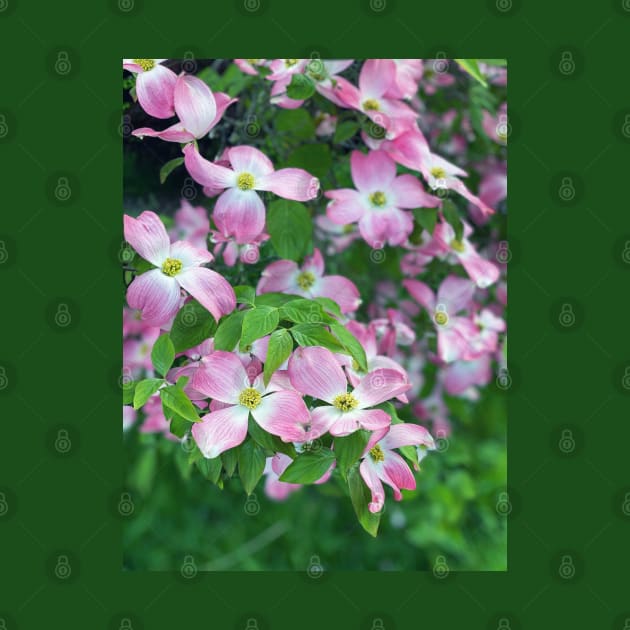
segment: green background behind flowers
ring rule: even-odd
[[[1,4],[0,31],[5,69],[0,111],[8,128],[0,141],[5,199],[0,230],[8,256],[0,268],[3,291],[14,300],[3,309],[0,358],[8,383],[0,393],[4,432],[0,447],[0,482],[6,503],[0,523],[0,550],[3,578],[0,607],[7,628],[120,628],[126,618],[134,629],[206,624],[221,628],[246,628],[251,617],[261,629],[341,627],[371,629],[380,618],[385,628],[405,628],[423,621],[449,628],[608,628],[622,630],[630,613],[627,588],[630,563],[627,454],[629,390],[622,385],[630,357],[627,336],[629,267],[623,256],[630,233],[623,194],[630,146],[627,64],[619,54],[630,27],[628,4],[617,0],[580,8],[573,2],[474,2],[451,6],[393,1],[384,4],[320,2],[309,9],[284,0],[270,0],[249,11],[236,1],[199,8],[191,3],[125,2],[31,4],[10,0]],[[117,509],[123,485],[120,426],[120,268],[122,164],[120,141],[120,57],[137,52],[180,58],[189,49],[199,58],[243,54],[337,57],[433,57],[441,50],[449,57],[507,57],[509,61],[510,146],[510,371],[514,382],[507,394],[510,498],[508,572],[457,573],[438,580],[432,572],[325,573],[315,581],[305,573],[201,573],[187,581],[177,572],[120,572],[123,519]],[[53,196],[59,177],[68,177],[74,194],[64,205]],[[572,303],[577,320],[569,330],[557,325],[563,303]],[[61,330],[53,322],[60,303],[69,305],[73,324]],[[52,447],[60,429],[68,430],[73,447],[64,455]],[[558,198],[558,187],[569,175],[576,191],[570,203]],[[568,428],[576,440],[570,455],[558,451],[559,438]],[[61,77],[53,68],[62,51],[72,60],[71,72]],[[67,555],[72,571],[64,580],[54,572],[59,555]],[[574,575],[563,579],[558,570],[566,554],[573,558]],[[558,72],[563,53],[570,52],[575,65],[571,75]]]
[[[335,479],[324,486],[304,489],[281,504],[266,499],[263,479],[249,498],[238,482],[229,483],[223,492],[205,480],[195,466],[188,465],[188,451],[160,436],[141,434],[135,429],[125,434],[126,486],[141,508],[125,523],[123,545],[125,569],[179,570],[188,555],[199,570],[311,570],[320,566],[328,570],[431,570],[442,562],[451,570],[505,570],[507,563],[507,457],[506,448],[507,414],[505,397],[492,378],[480,403],[451,398],[448,413],[454,427],[452,436],[437,435],[440,452],[424,459],[416,490],[398,505],[389,497],[377,540],[372,540],[358,524],[348,498]],[[349,170],[350,152],[365,146],[358,134],[348,139],[315,136],[314,114],[324,108],[339,115],[338,125],[360,119],[355,113],[339,110],[317,94],[296,111],[268,106],[270,84],[266,79],[244,75],[228,61],[199,59],[192,70],[216,91],[225,91],[241,100],[224,116],[212,141],[201,140],[202,155],[218,155],[226,145],[248,144],[263,150],[276,166],[302,166],[321,179],[322,190],[353,186]],[[135,213],[151,207],[167,214],[179,206],[183,191],[197,192],[184,167],[176,168],[161,187],[156,181],[160,166],[181,154],[179,144],[124,136],[124,208]],[[378,282],[387,281],[400,285],[400,248],[385,248],[375,258],[368,246],[359,239],[343,252],[325,257],[327,273],[342,273],[357,283],[363,302],[356,319],[369,322],[366,308],[379,297]],[[452,64],[455,86],[423,97],[427,111],[438,116],[454,106],[459,114],[470,115],[480,85]],[[276,258],[269,243],[262,248],[259,264],[229,268],[219,262],[213,266],[234,283],[256,285],[263,267]],[[505,155],[505,150],[481,133],[465,152],[468,165],[491,155]],[[124,113],[136,129],[152,122],[126,93]],[[505,88],[489,87],[485,100],[499,104],[505,100]],[[499,212],[491,222],[499,231],[499,240],[505,239],[505,213]],[[428,368],[422,396],[431,394],[436,372]],[[439,286],[441,276],[430,270],[422,276],[430,286]],[[212,209],[214,201],[198,193],[191,202]],[[307,204],[316,215],[324,212],[325,198]],[[478,230],[474,239],[479,248],[486,246],[485,230]],[[343,74],[357,83],[359,62]],[[420,324],[416,330],[419,339],[433,326]],[[408,407],[400,416],[410,420],[414,414]],[[396,293],[409,300],[403,289]],[[432,64],[427,62],[426,72],[431,73]],[[387,305],[398,308],[395,299]],[[316,239],[323,250],[326,243]]]

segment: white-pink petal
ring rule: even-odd
[[[192,387],[211,398],[225,403],[238,404],[240,393],[251,386],[249,377],[238,356],[232,353],[223,351],[216,351],[204,358],[203,366],[194,374],[192,381]]]
[[[125,214],[123,218],[124,224],[124,235],[125,239],[134,249],[140,256],[154,265],[160,267],[169,254],[170,248],[170,240],[164,225],[156,213],[149,211],[143,211],[137,219]]]
[[[293,353],[289,361],[288,370],[292,386],[299,392],[331,403],[336,396],[347,392],[347,382],[345,374],[331,351],[325,348],[317,346],[298,347]]]
[[[229,449],[239,445],[245,440],[247,434],[249,410],[245,407],[231,406],[208,414],[199,422],[194,423],[191,432],[196,443],[204,457],[212,459]]]
[[[153,326],[161,326],[168,323],[177,312],[179,307],[181,294],[179,286],[176,280],[164,274],[158,268],[146,272],[134,279],[127,291],[127,301],[130,308],[142,310],[142,319]]]

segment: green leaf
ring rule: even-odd
[[[242,327],[242,333],[240,343],[240,348],[242,352],[254,341],[269,334],[275,330],[279,321],[278,309],[268,306],[259,306],[245,312]]]
[[[339,306],[335,301],[329,298],[319,296],[321,297],[315,297],[314,300],[323,306],[324,310],[338,318],[342,318],[343,315]]]
[[[263,473],[266,461],[266,456],[264,451],[255,441],[248,439],[238,447],[238,464],[239,476],[245,490],[248,495],[252,493],[261,477]]]
[[[357,517],[361,525],[368,533],[374,537],[377,535],[381,514],[379,513],[374,514],[370,512],[368,507],[371,500],[371,493],[360,475],[359,468],[355,467],[350,469],[348,476],[348,485],[351,501]]]
[[[216,323],[213,316],[200,304],[195,300],[191,300],[180,309],[175,318],[170,333],[170,338],[172,342],[176,353],[195,347],[211,337],[216,329]]]
[[[325,314],[322,307],[317,301],[303,298],[290,301],[283,305],[279,310],[280,319],[286,320],[295,323],[316,323],[320,324],[329,322],[334,320]]]
[[[255,299],[255,289],[252,287],[244,285],[240,285],[234,287],[235,294],[237,303],[245,304],[254,305]]]
[[[287,109],[281,110],[274,114],[274,124],[277,131],[281,133],[288,133],[298,139],[306,140],[312,138],[315,134],[315,125],[312,118],[306,109],[299,108],[291,110]]]
[[[280,477],[280,481],[291,483],[308,484],[318,481],[329,469],[335,458],[335,454],[329,448],[321,448],[316,451],[309,451],[298,455]]]
[[[243,319],[246,311],[235,311],[224,319],[220,323],[216,331],[214,339],[214,346],[215,350],[233,351],[240,339],[241,335]]]
[[[165,377],[175,358],[175,349],[167,332],[159,337],[155,342],[151,354],[152,362],[156,372]]]
[[[184,438],[189,431],[192,425],[191,421],[187,420],[166,406],[162,400],[163,409],[165,417],[170,421],[170,425],[169,429],[172,434],[179,438]]]
[[[141,381],[136,384],[133,400],[133,406],[136,410],[143,406],[147,401],[159,388],[164,381],[163,379],[155,378],[150,378]]]
[[[299,324],[292,327],[290,331],[297,344],[301,346],[322,346],[334,352],[340,352],[345,353],[346,349],[339,342],[326,328],[319,324]]]
[[[286,166],[301,168],[316,177],[322,178],[330,172],[332,165],[332,157],[330,149],[327,144],[317,143],[311,144],[304,144],[293,151],[286,160]]]
[[[228,477],[232,477],[236,468],[238,460],[238,448],[235,447],[223,452],[221,455],[221,459],[223,463],[224,468]]]
[[[279,307],[292,300],[299,298],[300,296],[294,294],[270,292],[271,293],[265,293],[255,297],[255,302],[256,306],[268,306]]]
[[[184,157],[178,157],[169,161],[162,166],[159,173],[160,183],[163,185],[167,178],[174,169],[184,163]]]
[[[285,443],[278,437],[270,434],[257,424],[250,414],[248,426],[248,431],[251,438],[264,449],[265,449],[273,453],[281,452],[295,458],[296,452],[292,443]]]
[[[163,405],[172,410],[183,418],[192,422],[196,422],[200,420],[196,408],[187,396],[184,391],[175,385],[173,385],[160,390]]]
[[[359,123],[355,121],[345,121],[338,124],[335,130],[333,138],[333,142],[338,143],[342,143],[348,140],[353,137],[360,127]]]
[[[474,78],[485,87],[487,87],[487,83],[485,78],[481,72],[478,66],[477,59],[454,59],[460,66],[464,70]]]
[[[310,98],[315,92],[315,85],[312,79],[306,75],[302,74],[294,74],[289,85],[287,86],[286,91],[288,97],[295,100],[304,100]]]
[[[458,209],[452,201],[445,199],[442,206],[442,212],[446,220],[453,228],[455,232],[455,237],[457,240],[461,240],[463,236],[463,231],[464,227]]]
[[[214,457],[216,458],[209,459],[203,458],[196,460],[195,464],[204,477],[213,483],[216,484],[219,479],[222,468],[222,462],[220,457]]]
[[[437,218],[438,212],[437,208],[419,208],[413,210],[413,214],[416,221],[419,225],[431,235],[432,235],[437,222]]]
[[[357,363],[360,371],[367,372],[368,369],[366,353],[363,347],[356,337],[341,324],[335,322],[330,324],[330,328],[332,333],[343,345],[347,351]]]
[[[269,204],[267,215],[267,231],[270,235],[271,242],[279,257],[296,261],[301,259],[306,254],[311,242],[313,226],[310,215],[305,206],[298,202],[284,199],[280,199]]]
[[[507,66],[507,59],[477,59],[477,62],[481,62],[487,64],[485,65],[489,65],[503,67]]]
[[[334,451],[336,456],[338,467],[343,476],[346,477],[348,471],[360,458],[369,440],[370,432],[360,429],[349,435],[344,437],[336,437],[334,441]]]
[[[264,382],[265,386],[268,384],[273,374],[290,356],[293,349],[293,340],[290,333],[285,329],[279,329],[272,333],[269,341],[264,369]]]

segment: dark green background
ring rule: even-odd
[[[627,460],[629,391],[622,383],[629,362],[627,285],[630,269],[622,256],[630,232],[625,196],[630,145],[628,70],[624,47],[630,31],[630,2],[602,2],[588,10],[574,2],[539,3],[504,0],[494,3],[405,3],[398,1],[300,3],[276,0],[233,2],[196,8],[191,2],[165,3],[137,0],[128,12],[126,2],[28,4],[25,0],[1,0],[0,35],[4,61],[0,111],[3,204],[0,237],[7,255],[0,256],[3,303],[0,355],[0,414],[4,427],[0,448],[0,489],[6,502],[0,512],[0,615],[7,628],[120,628],[124,616],[134,629],[182,627],[245,628],[249,617],[261,628],[371,628],[378,617],[385,629],[421,626],[498,628],[502,616],[511,628],[622,628],[628,616],[629,517],[622,508],[630,485]],[[509,488],[511,504],[508,573],[451,573],[442,581],[427,573],[326,573],[319,581],[295,574],[201,574],[188,582],[178,573],[121,573],[121,517],[116,509],[121,489],[119,260],[121,217],[120,57],[132,54],[180,57],[188,50],[201,58],[253,54],[266,56],[407,57],[508,57],[510,82],[510,291]],[[55,579],[54,568],[59,554],[67,555],[73,572],[67,580]],[[576,575],[564,581],[557,573],[563,554],[572,557]],[[61,428],[67,429],[73,447],[63,456],[53,446]],[[557,192],[564,177],[571,177],[576,195],[566,203]],[[71,322],[63,329],[53,323],[60,303],[68,304]],[[72,194],[66,202],[53,194],[60,177],[67,177]],[[565,329],[557,319],[564,303],[571,305],[576,321]],[[568,455],[557,447],[563,430],[570,430],[575,447]],[[54,71],[60,50],[68,54],[71,70],[63,76]],[[558,70],[564,51],[570,52],[575,65],[568,76]]]

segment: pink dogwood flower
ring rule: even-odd
[[[123,68],[136,74],[136,95],[140,104],[146,113],[156,118],[165,119],[175,115],[174,102],[174,91],[178,76],[171,70],[160,64],[167,59],[123,59]]]
[[[486,288],[497,281],[501,271],[494,263],[481,257],[467,237],[472,233],[472,229],[468,224],[464,224],[464,230],[462,239],[456,239],[455,231],[449,223],[442,221],[435,226],[431,248],[436,252],[453,258],[462,265],[471,279],[481,288]]]
[[[205,136],[221,119],[227,107],[238,100],[223,93],[213,93],[205,82],[195,76],[183,74],[177,78],[174,88],[173,97],[173,108],[179,118],[178,122],[163,130],[157,130],[147,127],[136,129],[131,133],[138,137],[156,137],[162,140],[171,142],[186,143]]]
[[[440,379],[447,393],[458,396],[466,395],[470,398],[475,386],[484,386],[492,379],[491,360],[489,354],[484,354],[476,359],[468,361],[457,361],[450,363],[444,367],[440,373]]]
[[[213,261],[213,257],[208,251],[196,248],[184,241],[171,243],[163,223],[157,215],[150,211],[145,211],[137,219],[124,215],[124,235],[126,240],[140,256],[156,267],[136,277],[127,290],[127,301],[130,307],[142,310],[142,318],[156,326],[164,325],[175,315],[180,305],[182,288],[200,302],[217,320],[234,310],[236,302],[234,291],[228,282],[219,274],[200,265]]]
[[[394,490],[394,499],[399,502],[402,498],[401,489],[413,490],[416,486],[415,478],[406,461],[394,449],[409,446],[431,450],[435,449],[434,440],[426,429],[418,425],[407,423],[400,423],[391,426],[389,430],[375,432],[371,437],[364,451],[359,469],[362,477],[372,494],[372,500],[368,507],[370,512],[377,513],[382,510],[385,498],[383,483],[388,485]],[[417,459],[421,459],[425,452],[421,452]]]
[[[366,115],[376,124],[387,130],[388,136],[395,137],[414,123],[417,117],[417,113],[399,99],[388,97],[388,91],[395,89],[396,69],[394,61],[390,59],[367,59],[361,69],[358,88],[344,78],[339,77],[335,89],[336,96],[347,107],[358,110]]]
[[[259,247],[269,239],[269,235],[263,232],[256,237],[252,242],[239,244],[233,236],[226,237],[219,231],[211,231],[211,239],[213,243],[217,243],[214,249],[215,256],[222,252],[223,262],[230,267],[234,266],[237,260],[245,264],[253,264],[257,263],[260,257]]]
[[[192,434],[199,448],[206,458],[214,458],[226,450],[242,443],[246,439],[250,412],[256,423],[269,433],[280,436],[284,441],[299,441],[316,438],[309,435],[311,421],[309,412],[300,394],[295,391],[287,390],[272,391],[269,387],[264,387],[260,374],[252,380],[238,356],[230,352],[216,351],[204,360],[203,366],[193,376],[192,387],[213,399],[213,403],[221,403],[221,407],[204,416],[201,421],[193,425]]]
[[[265,205],[256,191],[269,191],[283,198],[299,201],[307,201],[316,197],[319,189],[319,181],[303,169],[291,168],[275,170],[270,160],[260,151],[250,146],[235,146],[226,151],[230,167],[220,165],[209,161],[201,156],[195,144],[188,144],[183,150],[187,169],[193,179],[214,191],[221,192],[216,203],[213,215],[216,225],[221,225],[223,236],[233,236],[238,244],[250,243],[263,232],[265,224]]]
[[[409,173],[396,177],[396,163],[383,151],[374,151],[364,154],[359,151],[353,151],[351,158],[351,172],[353,181],[357,189],[342,189],[327,191],[324,196],[332,200],[327,209],[327,215],[333,222],[343,225],[358,222],[359,230],[365,241],[373,247],[380,249],[387,243],[391,245],[399,245],[405,242],[413,230],[413,215],[405,210],[423,207],[437,207],[441,200],[426,193],[418,179]]]
[[[459,177],[468,177],[467,172],[436,154],[431,152],[423,135],[416,129],[410,129],[395,139],[387,148],[388,153],[399,163],[408,168],[421,172],[431,189],[441,191],[453,190],[475,205],[486,215],[495,213],[493,209],[486,204],[469,190]]]
[[[350,434],[359,429],[376,430],[389,426],[391,418],[384,410],[371,408],[408,390],[411,386],[400,371],[388,369],[378,369],[365,375],[353,390],[349,391],[346,377],[338,361],[328,349],[316,346],[296,348],[289,361],[288,372],[291,383],[297,391],[326,402],[327,405],[315,407],[311,413],[313,423],[320,423],[334,436],[342,436]]]
[[[436,295],[425,283],[412,279],[403,280],[403,284],[415,300],[427,310],[437,330],[437,341],[438,355],[442,361],[449,363],[456,360],[469,358],[471,351],[471,341],[478,335],[478,330],[471,318],[457,315],[470,308],[475,287],[469,280],[450,275],[441,284]]]
[[[394,79],[391,83],[386,95],[391,98],[406,99],[410,99],[417,95],[418,87],[418,83],[422,77],[423,73],[423,59],[393,59],[395,66],[395,74]]]
[[[271,263],[262,273],[257,288],[257,293],[281,292],[300,295],[306,298],[325,297],[332,299],[337,303],[343,313],[355,311],[361,303],[360,294],[355,284],[345,277],[337,275],[324,276],[324,261],[320,251],[316,248],[312,256],[307,256],[301,266],[291,260],[282,260]]]

